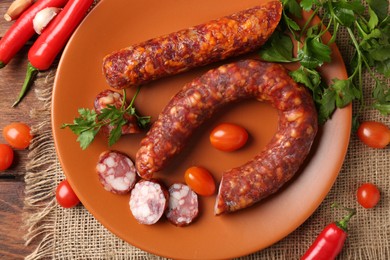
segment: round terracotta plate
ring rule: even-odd
[[[201,197],[200,214],[196,222],[184,228],[176,227],[164,219],[151,226],[138,224],[132,216],[128,205],[129,195],[114,195],[104,190],[99,182],[95,169],[99,154],[109,148],[127,153],[133,160],[144,133],[124,137],[112,147],[108,147],[106,138],[99,135],[89,148],[81,150],[74,134],[68,129],[59,129],[63,123],[71,123],[78,114],[78,108],[92,108],[95,95],[108,87],[102,74],[102,58],[108,53],[137,42],[211,20],[266,1],[252,0],[241,1],[231,0],[103,0],[88,16],[71,39],[62,56],[55,82],[52,107],[52,125],[57,153],[66,176],[85,207],[105,226],[116,235],[134,246],[158,255],[172,258],[199,259],[231,258],[248,254],[265,248],[285,237],[305,221],[315,210],[329,191],[339,172],[348,146],[351,123],[351,106],[337,111],[329,122],[321,128],[309,157],[294,178],[276,194],[252,207],[230,215],[214,216],[213,211],[215,196]],[[195,165],[204,166],[212,172],[218,183],[223,171],[246,162],[265,146],[277,129],[277,111],[268,105],[253,100],[240,103],[227,108],[216,115],[194,135],[187,147],[165,170],[155,175],[168,186],[174,182],[184,182],[183,174],[186,168]],[[183,74],[154,82],[143,87],[136,103],[138,111],[155,119],[170,97],[186,83],[218,63]],[[209,145],[208,136],[213,126],[223,121],[234,122],[246,128],[251,136],[245,148],[231,153],[217,151]],[[328,79],[346,77],[345,67],[338,51],[334,45],[334,61],[323,71]],[[129,98],[135,90],[131,89],[127,93]]]

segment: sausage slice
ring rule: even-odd
[[[197,217],[199,209],[198,208],[198,197],[196,193],[192,191],[190,187],[184,184],[178,183],[174,183],[176,184],[171,185],[169,189],[169,195],[170,193],[169,201],[169,205],[168,210],[166,214],[168,220],[175,225],[180,226],[184,226],[188,225],[193,222],[193,220]]]
[[[126,155],[122,153],[115,151],[105,151],[100,154],[96,169],[101,183],[106,190],[116,194],[125,194],[129,192],[134,186],[137,180],[136,168],[130,158]]]
[[[142,180],[137,183],[131,193],[129,204],[131,212],[135,218],[139,223],[148,225],[155,224],[163,215],[168,206],[169,194],[166,188],[161,184],[157,181],[153,179],[148,181],[146,180]]]

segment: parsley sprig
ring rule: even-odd
[[[356,100],[363,106],[363,72],[367,71],[376,83],[372,93],[373,101],[371,105],[385,115],[390,115],[390,93],[389,88],[383,78],[390,78],[390,19],[388,13],[389,4],[387,0],[367,0],[368,7],[364,6],[362,2],[357,0],[303,0],[299,2],[295,0],[282,0],[284,7],[282,20],[278,28],[259,54],[263,60],[274,62],[300,62],[300,67],[296,70],[291,72],[291,76],[297,81],[305,85],[312,91],[314,100],[318,108],[319,120],[322,124],[329,119],[336,108],[341,108]],[[331,51],[330,44],[334,43],[338,33],[343,27],[348,34],[355,51],[349,67],[349,77],[345,79],[333,79],[331,84],[327,85],[323,82],[317,69],[325,63],[331,62]],[[295,18],[301,18],[302,10],[312,12],[309,18],[302,27],[295,22]],[[322,37],[328,30],[333,35],[328,42],[323,42]],[[297,43],[297,54],[293,57],[293,45],[290,35]],[[320,16],[320,22],[314,26],[310,25],[316,15]]]
[[[78,136],[77,140],[80,144],[80,147],[84,150],[91,144],[97,134],[103,126],[112,126],[112,130],[109,132],[108,143],[111,146],[118,141],[122,134],[122,126],[123,126],[129,123],[128,116],[135,116],[139,127],[143,129],[147,128],[150,122],[150,116],[139,116],[136,112],[134,105],[134,102],[140,90],[140,87],[138,87],[129,105],[125,108],[126,100],[126,92],[123,90],[123,98],[121,107],[119,109],[113,105],[109,105],[105,108],[99,114],[94,110],[83,108],[78,109],[79,117],[75,118],[72,124],[63,124],[61,128],[69,127],[71,131]]]

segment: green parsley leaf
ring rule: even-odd
[[[376,81],[375,87],[373,91],[373,97],[375,100],[373,104],[374,108],[379,110],[381,114],[388,115],[390,114],[390,87],[385,84],[387,83],[377,80],[379,81]]]
[[[291,30],[289,31],[296,31],[300,30],[300,28],[298,24],[292,19],[285,15],[283,15],[284,19],[284,21],[289,29]]]
[[[150,116],[146,116],[140,117],[138,116],[137,118],[139,125],[141,128],[141,129],[145,129],[149,126],[151,118]]]
[[[390,77],[390,59],[387,60],[382,62],[377,62],[376,65],[377,71],[382,74],[386,77]]]
[[[296,0],[283,0],[282,2],[285,10],[290,13],[294,15],[295,17],[300,18],[302,17],[301,10],[300,6]]]
[[[315,70],[311,70],[301,66],[300,68],[294,71],[290,72],[291,77],[296,81],[296,82],[301,83],[307,87],[314,92],[315,94],[321,82],[321,77],[319,73]]]
[[[114,128],[111,131],[109,135],[109,143],[108,141],[109,146],[111,146],[115,144],[120,138],[122,134],[122,126],[123,126],[128,122],[122,117],[114,124]]]
[[[351,79],[349,78],[350,79],[342,80],[338,79],[334,79],[332,84],[330,85],[330,89],[334,89],[335,93],[336,93],[335,97],[336,105],[338,108],[342,108],[346,106],[350,103],[356,98],[358,99],[361,97],[359,91],[357,91]]]
[[[290,72],[290,75],[294,80],[295,81],[304,85],[308,88],[312,90],[314,88],[312,83],[307,74],[305,73],[304,69],[305,68],[301,66],[299,69],[294,71]]]
[[[387,0],[367,0],[367,4],[368,3],[370,8],[375,12],[381,22],[382,21],[388,16],[389,1]]]
[[[369,29],[373,30],[378,24],[379,22],[378,17],[374,11],[370,8],[369,9],[369,16],[370,16],[367,26],[368,24]]]
[[[379,102],[374,102],[373,105],[373,107],[379,111],[380,111],[380,113],[386,116],[390,115],[390,103],[387,103],[383,104]]]
[[[331,51],[330,47],[320,41],[318,37],[316,37],[310,36],[312,37],[307,37],[305,40],[304,47],[298,51],[298,57],[302,66],[307,67],[305,68],[313,69],[319,66],[322,66],[324,62],[330,62],[331,60]]]
[[[80,144],[81,149],[85,150],[92,142],[100,129],[100,127],[96,127],[98,128],[92,128],[88,130],[84,131],[81,132],[78,137],[77,140]]]
[[[112,105],[108,105],[107,107],[102,109],[100,114],[97,116],[98,120],[99,121],[103,121],[108,120],[106,121],[115,124],[115,122],[123,117],[123,109],[119,109]]]
[[[139,92],[139,87],[128,107],[121,106],[119,109],[113,105],[108,105],[98,114],[93,110],[82,108],[78,110],[79,116],[74,119],[73,124],[63,124],[60,128],[70,128],[70,130],[78,136],[77,140],[80,144],[80,147],[84,150],[90,145],[103,126],[110,127],[108,142],[109,146],[111,146],[119,140],[122,134],[122,127],[129,123],[130,118],[137,118],[137,124],[144,130],[150,122],[150,116],[141,117],[137,115],[136,110],[133,106],[134,101]],[[125,99],[125,90],[124,92],[123,99]]]
[[[102,126],[96,125],[96,119],[97,115],[95,111],[83,108],[77,110],[80,116],[74,119],[73,124],[62,124],[61,129],[69,127],[72,132],[78,136],[77,140],[80,144],[80,146],[83,150],[87,148],[94,139],[101,127]]]
[[[291,38],[285,34],[281,32],[277,33],[276,31],[271,37],[271,38],[267,43],[260,51],[259,54],[262,60],[272,62],[290,62],[294,60],[293,57],[293,44]]]
[[[372,50],[371,49],[370,55],[374,60],[383,62],[389,59],[390,59],[390,45],[388,46],[380,46]]]
[[[333,2],[333,10],[335,17],[336,20],[341,24],[347,27],[351,27],[355,21],[355,15],[353,11],[346,1],[338,1],[337,2]]]
[[[324,92],[321,98],[321,99],[317,101],[320,103],[318,118],[319,123],[322,124],[326,122],[329,119],[333,112],[336,108],[336,93],[330,89],[328,87]]]
[[[90,128],[94,124],[97,115],[95,111],[92,111],[88,109],[87,109],[82,108],[78,110],[80,117],[74,119],[74,124],[81,126],[79,127]],[[75,129],[77,135],[77,131],[79,131],[79,129]],[[82,128],[81,129],[82,131]]]
[[[290,62],[299,61],[301,66],[290,74],[295,81],[303,84],[312,91],[313,98],[318,108],[319,122],[325,122],[337,107],[343,107],[356,100],[363,104],[363,74],[364,70],[378,83],[373,93],[373,107],[377,108],[383,114],[389,113],[389,105],[390,101],[389,87],[382,83],[374,73],[377,72],[388,78],[390,74],[390,18],[388,14],[389,0],[368,0],[368,8],[359,0],[301,0],[299,4],[303,11],[313,11],[303,27],[297,28],[297,23],[291,23],[299,11],[295,0],[283,0],[284,10],[282,24],[279,29],[288,31],[297,42],[297,56],[286,58],[278,43],[280,39],[271,37],[266,50],[261,52],[261,55],[274,62]],[[351,59],[347,61],[349,78],[345,80],[336,79],[328,86],[322,81],[317,69],[325,63],[331,62],[331,49],[329,45],[335,41],[341,28],[346,30],[355,49]],[[322,36],[329,31],[333,35],[329,42],[322,42]],[[310,27],[312,21],[317,15],[320,19],[320,23]],[[282,31],[277,31],[276,34],[281,35]]]
[[[315,1],[309,0],[303,0],[300,2],[300,6],[304,9],[302,10],[309,11],[310,11],[315,3]]]

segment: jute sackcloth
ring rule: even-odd
[[[34,86],[37,97],[42,103],[42,109],[31,111],[31,117],[37,118],[40,124],[33,126],[34,138],[29,155],[29,161],[25,178],[26,185],[25,218],[28,229],[26,237],[26,243],[34,242],[39,244],[34,252],[25,258],[29,260],[38,259],[159,259],[160,257],[152,255],[130,245],[115,236],[98,222],[84,207],[80,206],[70,209],[63,209],[57,205],[54,196],[56,187],[64,176],[55,151],[50,122],[51,102],[51,94],[55,72],[55,68],[39,75]],[[248,256],[241,259],[298,259],[310,245],[322,229],[328,224],[342,217],[344,212],[331,209],[331,204],[336,201],[348,207],[357,208],[357,214],[351,221],[349,225],[349,236],[339,259],[390,259],[390,206],[389,199],[390,181],[389,174],[390,164],[389,160],[390,148],[382,149],[375,149],[369,148],[360,142],[354,133],[351,133],[351,140],[345,160],[336,182],[322,204],[308,220],[295,231],[281,241],[266,249]],[[375,183],[381,191],[381,201],[374,209],[365,209],[357,204],[355,193],[358,187],[365,182]],[[354,110],[362,121],[371,120],[383,122],[390,127],[390,117],[381,115],[376,111],[369,108],[360,109],[360,105],[354,103]],[[349,60],[353,50],[346,34],[341,31],[337,43],[345,61]],[[371,93],[374,83],[367,75],[364,79],[364,88],[365,98],[369,105]]]

